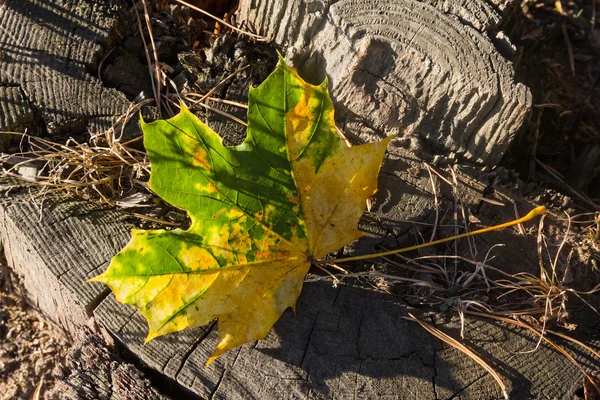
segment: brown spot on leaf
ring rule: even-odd
[[[207,159],[207,154],[205,150],[201,148],[197,147],[195,150],[194,156],[192,160],[192,164],[195,166],[198,166],[204,169],[208,172],[210,172],[211,168],[209,163]]]

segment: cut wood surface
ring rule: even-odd
[[[22,92],[19,87],[8,87],[0,85],[0,131],[13,131],[22,132],[26,130],[32,130],[34,121],[33,113],[25,99]],[[12,137],[8,135],[0,135],[0,151],[4,152],[7,151]]]
[[[114,336],[117,345],[163,376],[201,398],[444,398],[485,399],[502,397],[498,384],[471,359],[433,338],[417,324],[403,319],[410,312],[459,339],[460,320],[452,314],[412,308],[398,297],[351,285],[334,286],[329,282],[307,282],[294,313],[288,310],[263,341],[247,344],[220,357],[207,369],[204,365],[216,344],[216,324],[162,336],[143,345],[148,325],[133,308],[119,303],[104,285],[82,283],[105,269],[113,256],[126,244],[136,220],[126,212],[60,195],[32,200],[26,190],[11,192],[0,201],[0,237],[7,261],[22,279],[31,301],[75,338],[92,316]],[[273,1],[263,1],[257,11],[241,0],[239,14],[251,22],[272,21],[253,27],[297,52],[296,61],[306,61],[305,72],[323,62],[320,72],[330,74],[343,126],[349,130],[361,124],[382,131],[394,128],[411,129],[422,137],[474,159],[489,162],[497,160],[527,112],[530,96],[525,88],[512,82],[512,66],[496,52],[489,35],[501,19],[493,7],[481,2],[443,2],[390,4],[340,1],[330,6],[323,2],[277,2],[282,8],[272,9]],[[119,91],[105,88],[97,78],[98,64],[116,24],[118,1],[4,1],[0,7],[2,41],[0,75],[2,121],[27,121],[32,113],[41,130],[55,134],[79,124],[92,131],[124,110],[129,103]],[[456,166],[457,184],[451,185],[429,174],[418,159],[396,147],[385,162],[379,181],[380,189],[360,225],[370,236],[344,248],[342,254],[351,255],[407,244],[430,234],[437,211],[451,213],[458,200],[481,221],[470,224],[472,229],[514,219],[513,198],[522,214],[533,206],[505,190],[502,170],[484,173],[478,167]],[[581,372],[544,343],[537,352],[517,354],[535,348],[538,339],[512,327],[468,318],[465,343],[497,369],[507,385],[512,398],[571,398],[581,385]],[[489,263],[510,272],[538,270],[534,236],[520,236],[515,228],[471,241],[480,260],[489,250],[497,257]],[[65,377],[64,384],[105,384],[119,369],[109,362],[90,375],[73,367],[76,376]],[[569,345],[568,350],[588,368],[593,368],[592,357]],[[88,359],[111,356],[94,344],[82,353]],[[415,20],[398,25],[389,23],[387,15]],[[438,237],[453,235],[455,227],[439,226]],[[305,4],[300,19],[292,4]],[[424,100],[425,112],[409,106]],[[125,370],[123,377],[137,380],[135,372]],[[481,200],[483,196],[505,205],[501,207]],[[301,48],[310,48],[317,56],[311,59]],[[470,247],[464,239],[451,248]],[[364,140],[374,140],[375,133],[364,133]],[[585,341],[600,348],[597,337]],[[88,348],[79,336],[78,349]],[[72,387],[69,395],[78,396],[76,388]],[[484,152],[490,146],[499,153]],[[507,246],[492,248],[499,241]]]
[[[287,51],[287,56],[314,84],[328,76],[336,108],[336,120],[345,131],[366,139],[368,131],[381,136],[394,133],[421,138],[428,145],[447,154],[452,152],[475,161],[493,164],[499,161],[513,138],[528,116],[531,106],[531,94],[526,86],[515,82],[512,64],[503,55],[514,51],[509,40],[496,29],[502,16],[485,0],[442,1],[423,1],[411,0],[396,2],[373,0],[320,0],[316,1],[266,0],[259,3],[251,0],[241,0],[237,18],[247,28],[276,42]]]
[[[96,69],[104,48],[114,38],[117,20],[118,1],[90,1],[68,0],[47,1],[41,0],[5,0],[0,5],[0,86],[19,87],[20,93],[39,114],[37,123],[49,132],[68,133],[87,128],[93,132],[100,132],[110,127],[111,123],[127,109],[129,103],[123,94],[115,90],[104,87],[97,77]],[[0,130],[7,130],[14,127],[4,121],[20,120],[28,112],[21,107],[10,107],[11,98],[1,97],[0,103]]]

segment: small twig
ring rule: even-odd
[[[436,170],[435,168],[431,167],[430,166],[430,170],[450,186],[452,187],[453,185],[453,183],[446,178],[437,171]]]
[[[337,270],[344,274],[349,274],[349,271],[335,264],[327,263],[325,263],[321,265],[323,265],[328,266]]]
[[[340,128],[337,125],[335,126],[336,132],[341,139],[344,140],[345,144],[349,147],[352,147],[352,144]]]
[[[486,202],[493,205],[500,206],[505,206],[505,204],[499,201],[481,196],[475,196],[476,199],[481,201]]]
[[[569,37],[566,25],[566,23],[563,23],[561,27],[565,43],[567,47],[569,61],[571,70],[573,77],[577,76],[576,75],[575,68],[575,64],[572,45]]]
[[[157,90],[157,84],[155,81],[154,73],[152,65],[152,61],[149,54],[148,47],[143,30],[140,16],[136,6],[134,4],[134,8],[136,15],[137,21],[140,34],[144,47],[147,62],[155,101],[159,111],[160,116],[160,98],[159,93]]]
[[[432,232],[430,238],[430,242],[434,240],[436,235],[438,222],[439,222],[439,205],[436,186],[431,169],[427,163],[424,164],[429,173],[430,183],[431,183],[434,200],[435,212],[435,219]]]
[[[160,74],[161,72],[155,42],[153,36],[152,28],[146,0],[142,0],[144,11],[145,20],[148,31],[149,36],[154,58],[154,62],[153,67],[150,72],[156,74],[156,82],[157,94],[156,101],[159,114],[159,117],[162,118],[161,103],[161,78]],[[143,36],[143,32],[139,33]]]
[[[221,103],[229,105],[231,105],[245,109],[247,109],[249,105],[230,100],[217,98],[213,97],[208,97],[207,100],[214,102]]]
[[[543,215],[540,219],[538,227],[538,233],[536,242],[537,246],[538,261],[540,269],[540,278],[542,281],[546,281],[546,272],[544,267],[543,254],[543,244],[542,246],[543,240],[543,236],[542,234],[544,225],[545,215]]]
[[[517,203],[514,199],[513,201],[513,205],[515,216],[516,219],[520,218],[520,215],[518,210]],[[519,232],[522,236],[526,236],[526,232],[522,224],[517,224],[517,225]]]
[[[332,273],[321,265],[315,263],[314,265],[321,270],[327,274],[333,281],[333,284],[335,288],[338,284],[340,280]],[[305,283],[306,282],[312,281],[309,279],[305,279]],[[320,279],[318,278],[314,278],[314,281],[318,281]]]
[[[249,125],[244,121],[226,112],[210,106],[204,103],[194,103],[209,110],[216,113],[226,117],[232,120],[233,121],[238,123],[246,127]]]
[[[566,243],[570,233],[571,227],[571,219],[568,214],[568,213],[565,212],[566,216],[567,214],[568,224],[566,230],[566,231],[560,245],[555,255],[554,261],[551,266],[552,266],[553,271],[554,279],[557,279],[556,272],[556,268],[558,264],[558,262],[559,256],[563,248]]]

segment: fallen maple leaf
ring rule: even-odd
[[[318,86],[307,84],[281,59],[277,69],[257,88],[251,88],[249,95],[247,139],[237,147],[224,147],[220,137],[182,106],[179,114],[173,118],[142,125],[145,146],[151,162],[150,188],[166,201],[187,211],[191,219],[189,230],[133,230],[131,241],[113,259],[107,271],[91,280],[109,285],[120,302],[134,305],[149,322],[148,340],[163,334],[208,323],[218,317],[218,343],[209,363],[227,350],[253,340],[263,339],[287,307],[294,307],[312,260],[318,259],[364,235],[357,228],[357,222],[364,211],[367,199],[376,192],[377,177],[389,138],[377,143],[349,147],[336,135],[333,106],[327,91],[327,81]]]

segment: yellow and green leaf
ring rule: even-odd
[[[349,148],[335,133],[333,106],[327,91],[327,81],[317,87],[304,82],[295,71],[281,60],[275,71],[257,88],[250,88],[247,138],[240,146],[225,147],[219,136],[201,122],[182,105],[181,112],[173,118],[142,125],[145,146],[151,162],[150,188],[166,201],[187,211],[191,219],[189,230],[133,230],[131,241],[113,259],[107,271],[91,280],[109,285],[118,301],[135,306],[149,322],[148,340],[167,333],[205,324],[217,317],[219,337],[217,347],[209,362],[227,350],[253,340],[262,339],[287,308],[294,307],[312,260],[321,258],[360,237],[357,223],[365,208],[366,201],[376,190],[377,177],[388,140]]]

